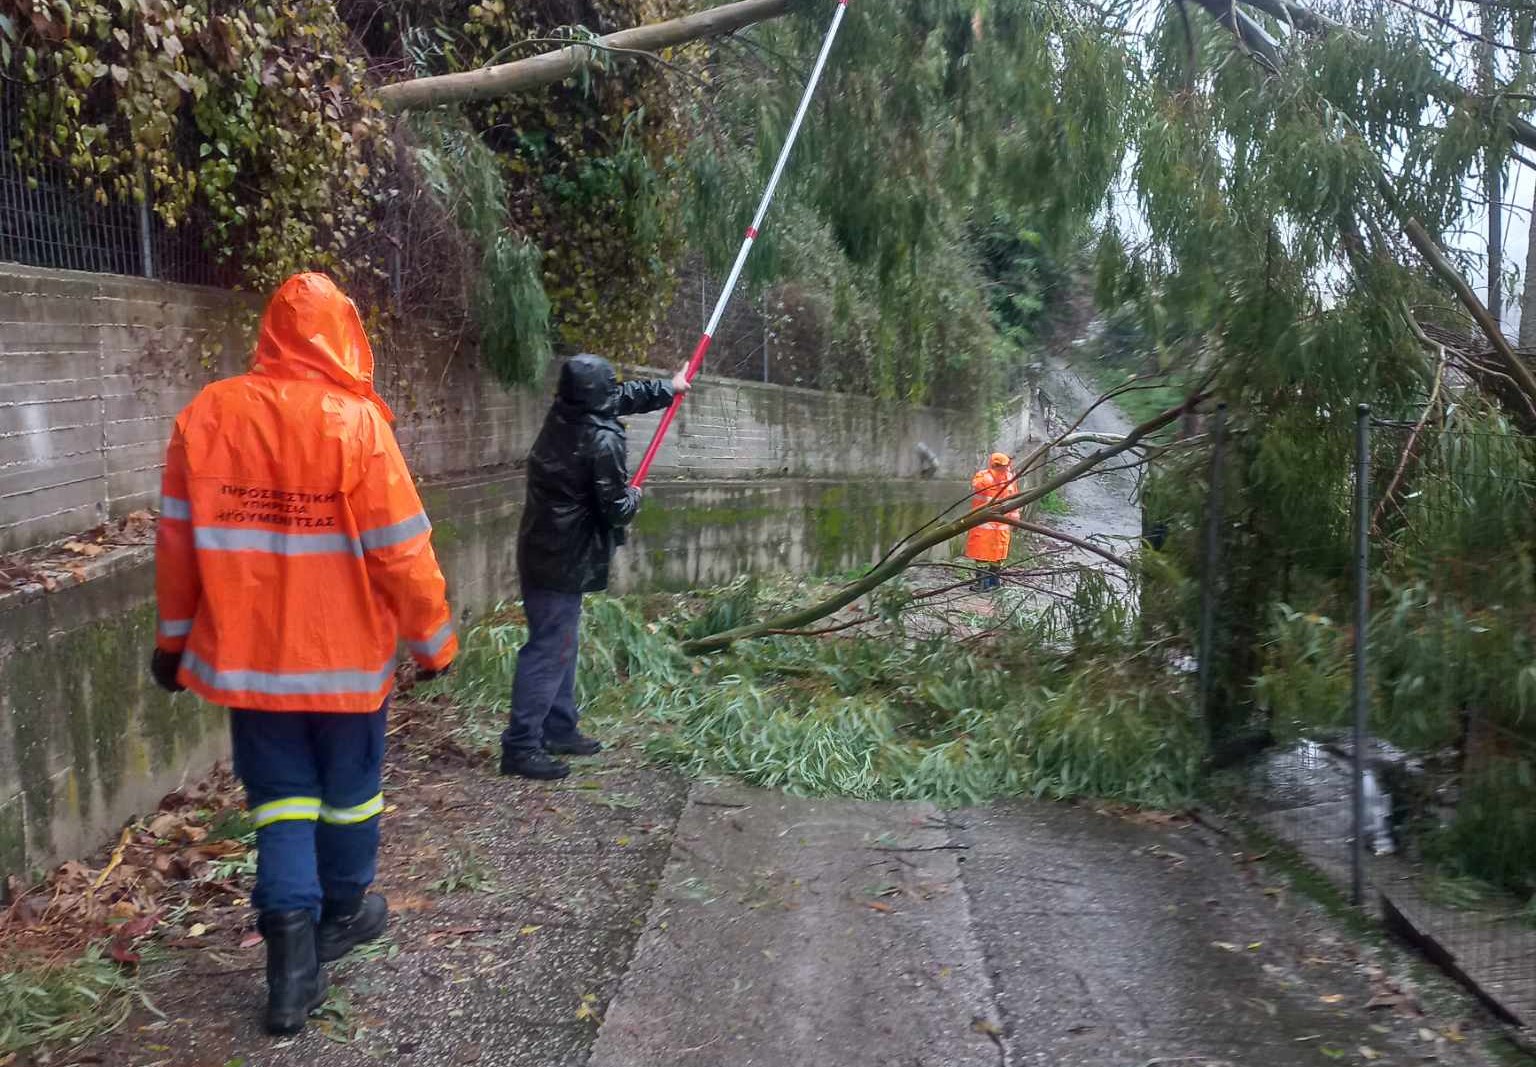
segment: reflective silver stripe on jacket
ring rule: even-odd
[[[307,695],[374,694],[392,677],[395,668],[392,662],[376,670],[346,670],[278,673],[253,670],[218,670],[192,653],[183,656],[182,665],[209,688],[235,692],[249,692],[273,695]]]

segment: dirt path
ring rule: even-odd
[[[686,795],[687,784],[620,754],[581,763],[570,780],[551,786],[497,777],[485,759],[467,757],[444,731],[431,728],[396,745],[387,766],[385,827],[379,887],[390,900],[395,914],[386,940],[331,967],[332,997],[311,1026],[295,1040],[273,1041],[260,1031],[264,949],[249,938],[251,918],[243,907],[193,942],[172,937],[173,949],[145,967],[147,997],[164,1019],[140,1010],[119,1032],[49,1063],[171,1067],[352,1067],[387,1062],[434,1067],[471,1064],[572,1065],[584,1063],[604,1012],[626,967],[671,845],[672,832]]]

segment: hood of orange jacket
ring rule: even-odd
[[[261,323],[251,372],[278,378],[324,380],[372,402],[391,423],[394,415],[373,387],[374,365],[373,354],[355,304],[326,276],[315,272],[294,275],[281,285],[268,304]]]

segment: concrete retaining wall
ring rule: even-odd
[[[47,542],[154,504],[163,447],[174,415],[209,381],[244,369],[262,304],[253,296],[128,278],[0,265],[0,553]],[[690,398],[658,459],[657,477],[915,477],[921,472],[919,441],[936,453],[943,476],[967,477],[985,449],[977,419],[952,412],[915,409],[865,398],[738,381],[703,379]],[[397,434],[417,476],[426,479],[516,465],[528,451],[549,402],[546,391],[503,388],[484,377],[465,338],[451,333],[386,326],[375,331],[378,388],[397,412]],[[631,442],[638,459],[659,416],[632,419]]]
[[[226,751],[224,714],[185,694],[172,699],[151,685],[146,668],[154,627],[152,548],[136,546],[89,562],[83,581],[47,594],[36,588],[0,597],[0,878],[90,851],[132,814],[150,810],[167,791],[203,772]],[[835,573],[871,560],[899,533],[913,528],[966,492],[957,481],[851,481],[779,480],[658,483],[648,495],[629,542],[619,553],[615,590],[678,589],[723,583],[749,570]],[[515,536],[523,498],[522,476],[507,472],[428,486],[424,493],[455,608],[466,619],[516,594]]]

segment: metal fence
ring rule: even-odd
[[[101,203],[58,162],[29,160],[22,148],[23,88],[12,80],[0,80],[0,260],[40,267],[129,275],[193,284],[220,285],[229,281],[228,275],[202,247],[196,219],[176,228],[167,227],[154,213],[149,197],[134,203]]]
[[[708,374],[778,384],[811,385],[787,357],[791,355],[779,340],[769,294],[750,293],[743,288],[735,294],[716,332],[704,369]],[[713,275],[695,258],[680,266],[675,297],[659,321],[649,360],[659,366],[676,366],[687,360],[706,325],[724,279]]]
[[[1313,664],[1292,686],[1304,709],[1291,721],[1269,724],[1278,741],[1247,768],[1239,791],[1246,818],[1297,852],[1360,905],[1375,906],[1394,931],[1414,941],[1512,1022],[1536,1026],[1536,886],[1536,731],[1521,717],[1536,707],[1536,665],[1494,660],[1498,649],[1524,647],[1506,626],[1536,636],[1536,606],[1505,581],[1510,569],[1490,562],[1505,549],[1494,513],[1476,509],[1472,481],[1522,508],[1536,487],[1495,473],[1420,478],[1411,468],[1427,445],[1450,453],[1475,449],[1481,436],[1536,454],[1536,440],[1377,420],[1362,406],[1356,424],[1354,476],[1345,497],[1320,491],[1316,514],[1348,515],[1352,529],[1348,620],[1299,615],[1291,623]],[[1226,448],[1217,422],[1214,432],[1202,573],[1202,664],[1213,673],[1222,661],[1220,602],[1226,594],[1222,502]],[[1389,579],[1383,565],[1417,537],[1458,539],[1458,549]],[[1213,682],[1201,684],[1202,709],[1210,722]]]

